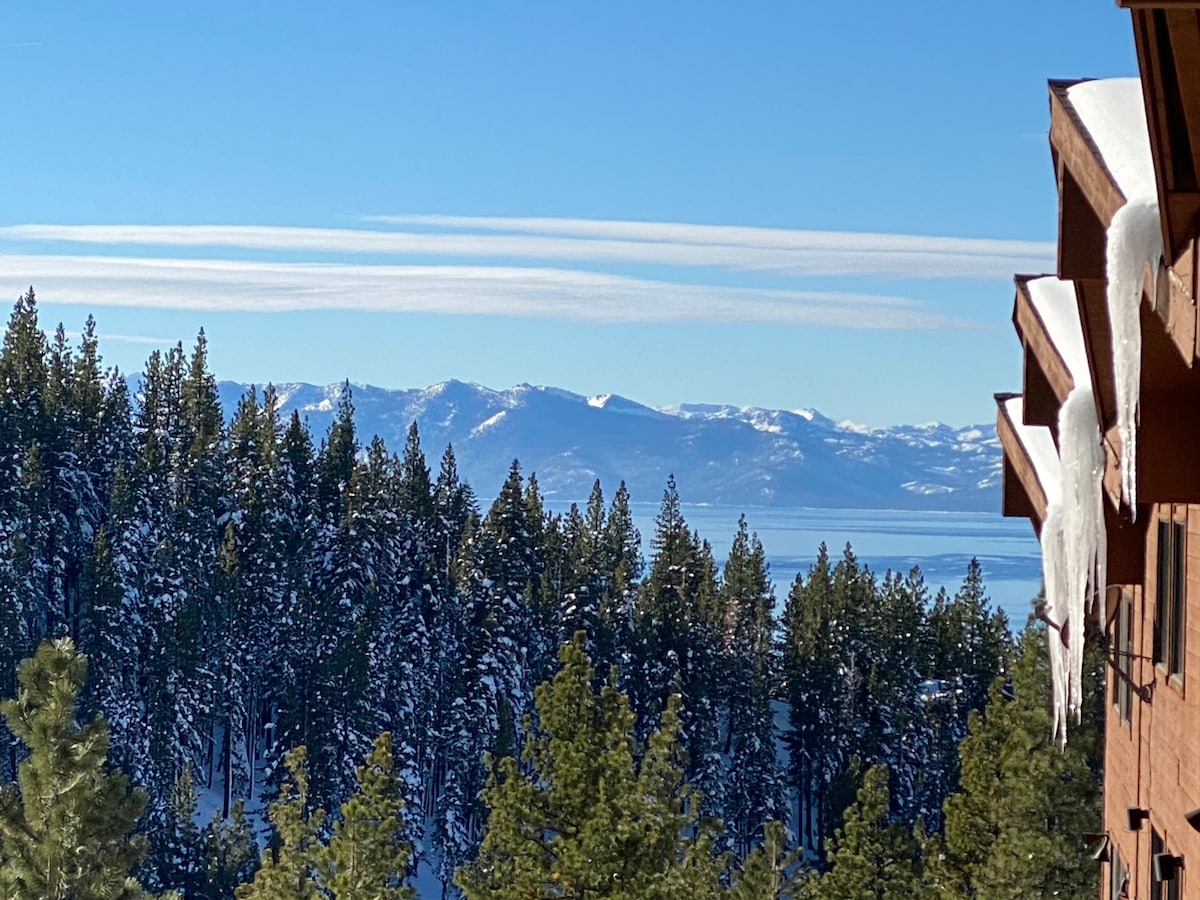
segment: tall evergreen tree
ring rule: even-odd
[[[669,695],[678,692],[685,745],[689,757],[688,776],[705,795],[709,810],[720,810],[722,781],[720,770],[719,707],[720,616],[716,570],[709,545],[687,529],[674,478],[670,477],[656,523],[655,554],[649,575],[641,586],[635,612],[635,668],[631,681],[636,711],[644,723],[660,713]]]
[[[29,753],[19,766],[18,783],[0,790],[0,892],[14,900],[64,900],[87,897],[142,898],[143,890],[129,872],[146,852],[145,840],[132,834],[147,801],[144,792],[131,788],[127,777],[107,767],[109,736],[104,719],[97,717],[81,727],[77,722],[77,701],[87,673],[87,661],[68,638],[42,643],[34,657],[23,661],[18,672],[19,696],[0,705],[7,726]]]
[[[413,900],[416,891],[403,885],[412,849],[404,840],[405,827],[400,814],[404,807],[403,791],[394,764],[391,736],[385,731],[375,742],[373,750],[357,773],[358,790],[341,808],[340,819],[334,824],[328,844],[316,850],[316,864],[323,886],[335,900],[359,900],[364,897],[382,900]]]
[[[520,900],[533,896],[578,896],[646,900],[716,897],[723,861],[713,856],[714,824],[698,817],[699,798],[685,785],[679,758],[679,725],[674,702],[668,705],[661,729],[654,733],[642,759],[633,735],[634,717],[626,699],[612,682],[597,691],[582,633],[559,654],[562,666],[553,681],[537,687],[538,727],[529,720],[521,765],[510,756],[495,763],[485,796],[491,812],[478,859],[461,869],[456,879],[468,900]]]
[[[734,900],[798,900],[806,896],[803,878],[796,878],[800,870],[800,852],[790,849],[786,829],[780,821],[772,821],[765,825],[763,842],[744,859],[734,879],[730,894]]]
[[[308,805],[308,782],[306,753],[302,746],[290,752],[285,761],[288,775],[282,781],[278,797],[270,806],[268,813],[273,832],[270,844],[263,851],[260,867],[251,882],[238,887],[234,896],[241,900],[322,900],[313,872],[314,856],[319,842],[318,835],[324,824],[325,814],[321,808],[310,812]]]
[[[813,894],[816,900],[897,900],[920,897],[923,893],[917,844],[904,825],[889,823],[888,771],[886,766],[874,766],[867,771],[856,801],[845,813],[843,826],[837,830],[828,850],[829,870],[816,879]]]
[[[1021,896],[1089,897],[1096,895],[1096,863],[1086,857],[1079,835],[1100,830],[1100,757],[1104,701],[1095,699],[1086,711],[1091,727],[1080,727],[1064,749],[1053,740],[1044,626],[1036,623],[1023,631],[1012,673],[1010,694],[1001,675],[992,683],[988,706],[971,714],[968,737],[961,744],[961,781],[959,791],[945,801],[945,840],[935,839],[927,854],[936,885],[943,895],[986,898]],[[1100,699],[1104,692],[1094,687],[1102,664],[1093,652],[1087,676],[1094,686],[1084,693]]]
[[[728,838],[738,855],[744,857],[762,838],[764,824],[782,817],[782,786],[777,769],[773,700],[774,597],[763,547],[756,534],[752,536],[742,515],[724,570],[721,587],[724,651],[723,698],[728,766],[726,799],[723,812]]]

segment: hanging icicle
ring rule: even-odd
[[[1152,281],[1156,281],[1159,261],[1163,251],[1161,228],[1157,200],[1152,197],[1128,201],[1113,217],[1107,233],[1107,304],[1111,326],[1118,428],[1121,442],[1121,459],[1122,495],[1136,519],[1136,436],[1140,399],[1141,352],[1140,307],[1147,265],[1151,267]],[[1151,285],[1151,297],[1156,295],[1156,284]]]
[[[1094,610],[1097,597],[1102,595],[1107,583],[1107,557],[1102,484],[1105,459],[1100,436],[1093,393],[1089,382],[1074,387],[1059,412],[1059,442],[1061,471],[1062,541],[1065,594],[1063,626],[1065,630],[1067,684],[1065,693],[1068,709],[1078,716],[1082,703],[1082,676],[1085,620]]]

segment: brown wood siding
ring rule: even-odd
[[[1187,824],[1184,815],[1200,805],[1200,704],[1200,505],[1163,504],[1146,507],[1151,519],[1145,534],[1145,585],[1126,588],[1133,593],[1132,637],[1135,655],[1131,668],[1135,685],[1154,685],[1149,702],[1135,695],[1130,723],[1122,723],[1109,695],[1106,699],[1105,770],[1105,826],[1131,873],[1130,897],[1146,900],[1150,897],[1150,827],[1156,828],[1170,852],[1200,861],[1200,835]],[[1158,587],[1158,520],[1186,521],[1186,583],[1184,667],[1182,680],[1167,678],[1162,667],[1152,664],[1155,599]],[[1139,833],[1128,831],[1126,810],[1130,807],[1149,808],[1150,819]],[[1182,897],[1200,897],[1200,869],[1184,875]],[[1107,866],[1102,881],[1107,892],[1109,873]]]

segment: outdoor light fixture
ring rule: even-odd
[[[1144,808],[1132,807],[1127,808],[1128,824],[1129,831],[1140,831],[1142,827],[1142,822],[1149,818],[1149,810]]]
[[[1185,814],[1185,818],[1189,825],[1196,831],[1200,831],[1200,807]]]
[[[1159,882],[1170,882],[1175,880],[1179,869],[1183,868],[1183,857],[1167,853],[1153,854],[1153,872],[1155,880]]]
[[[1085,853],[1092,859],[1107,863],[1110,859],[1110,854],[1109,850],[1110,840],[1108,833],[1098,834],[1090,834],[1083,835],[1084,847]]]

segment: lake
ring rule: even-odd
[[[712,544],[719,564],[725,561],[741,512],[746,513],[748,527],[762,539],[780,605],[797,572],[806,572],[815,560],[819,545],[824,541],[835,563],[848,541],[859,560],[880,575],[887,570],[906,572],[919,565],[933,594],[942,585],[951,593],[958,589],[971,557],[978,557],[992,603],[1005,610],[1015,631],[1023,626],[1041,585],[1041,550],[1028,520],[1003,518],[999,514],[977,513],[795,508],[743,508],[685,505],[682,509],[689,526]],[[649,559],[658,503],[633,503],[631,508],[642,536],[643,554]]]

